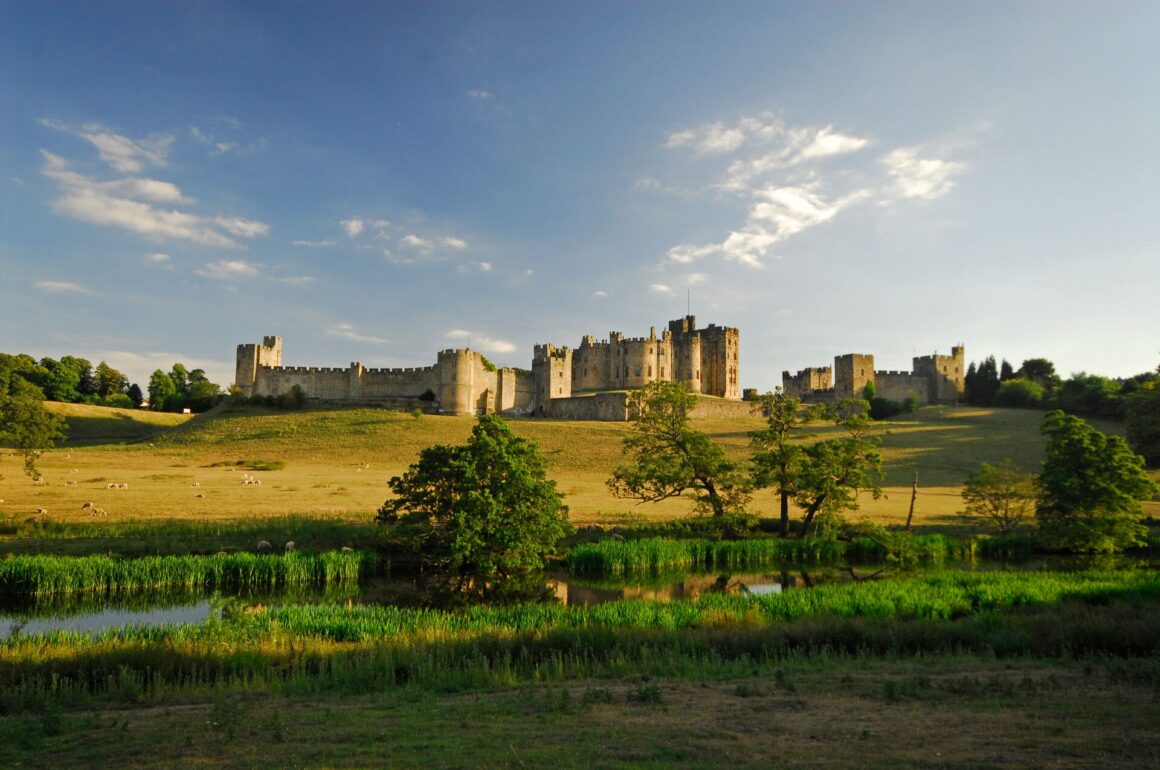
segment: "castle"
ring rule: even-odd
[[[355,361],[348,368],[283,367],[281,337],[267,336],[261,344],[238,344],[235,383],[243,396],[278,396],[298,386],[309,399],[331,402],[366,403],[426,402],[443,414],[530,414],[587,419],[624,420],[627,416],[625,389],[640,388],[655,380],[683,382],[692,392],[740,402],[738,329],[711,325],[698,331],[694,315],[670,322],[666,331],[658,338],[654,327],[647,338],[625,338],[621,332],[611,332],[608,340],[598,341],[586,335],[576,350],[547,344],[535,345],[532,371],[491,366],[480,353],[467,349],[441,350],[433,367],[370,369]]]
[[[835,357],[833,367],[812,367],[801,370],[793,375],[788,371],[782,372],[782,388],[784,393],[811,402],[861,397],[867,383],[873,382],[876,396],[901,401],[913,396],[921,403],[956,404],[963,394],[965,387],[964,346],[952,347],[951,356],[935,355],[914,357],[912,363],[912,371],[875,371],[874,356],[867,354],[847,354]]]

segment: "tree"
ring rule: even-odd
[[[974,375],[965,382],[966,388],[965,398],[970,405],[988,406],[992,404],[994,396],[1000,385],[998,368],[993,356],[988,356],[976,369]],[[967,374],[970,375],[970,367]]]
[[[998,391],[995,395],[995,405],[1005,407],[1036,407],[1041,405],[1045,395],[1042,387],[1036,382],[1018,377],[1002,382]]]
[[[1015,371],[1010,363],[1005,358],[1001,362],[999,377],[1000,383],[1013,379],[1016,377]]]
[[[810,423],[819,417],[820,407],[803,408],[800,400],[780,391],[761,396],[762,411],[767,423],[766,429],[751,434],[751,444],[755,452],[753,459],[753,485],[757,488],[772,488],[779,501],[779,530],[783,538],[790,535],[789,507],[798,491],[798,484],[805,456],[804,447],[798,439],[801,431]]]
[[[422,450],[417,463],[388,482],[396,497],[385,502],[376,516],[381,524],[394,526],[401,539],[423,556],[426,562],[460,587],[491,583],[542,567],[570,528],[562,495],[546,476],[546,461],[536,444],[515,436],[503,420],[491,414],[480,418],[465,446],[438,445]]]
[[[869,402],[873,401],[876,395],[876,388],[875,384],[872,380],[868,380],[865,384],[862,390],[862,397],[865,401]]]
[[[1126,401],[1125,427],[1127,440],[1132,449],[1142,455],[1149,464],[1155,465],[1160,464],[1160,385],[1153,384],[1141,388],[1130,395]]]
[[[882,458],[877,449],[882,439],[874,434],[873,422],[868,413],[869,405],[863,400],[844,400],[827,410],[827,416],[844,433],[840,437],[816,442],[806,446],[795,496],[795,504],[803,510],[803,520],[797,536],[805,537],[820,514],[837,515],[844,511],[858,509],[857,496],[863,490],[868,490],[876,500],[882,495],[878,482],[882,476]]]
[[[178,396],[178,391],[170,375],[159,369],[153,372],[150,378],[148,388],[150,408],[156,411],[163,411],[169,402],[174,400]]]
[[[985,463],[968,477],[961,494],[965,505],[964,515],[983,516],[991,519],[1002,535],[1013,532],[1033,513],[1036,495],[1035,474],[1021,472],[1011,459],[1004,459],[996,466]]]
[[[80,389],[82,368],[80,360],[67,356],[59,361],[46,357],[41,360],[41,365],[47,373],[44,379],[43,388],[44,397],[48,400],[69,403],[74,403],[80,400]]]
[[[1052,546],[1065,550],[1087,552],[1111,552],[1142,543],[1147,531],[1140,521],[1142,514],[1141,501],[1156,495],[1160,490],[1144,469],[1143,458],[1131,451],[1122,437],[1104,435],[1079,418],[1057,410],[1046,415],[1041,431],[1047,437],[1046,456],[1038,482],[1036,517],[1040,532]]]
[[[39,475],[35,464],[44,451],[51,448],[64,439],[64,420],[45,408],[39,389],[23,380],[12,380],[8,391],[0,391],[0,441],[15,448],[24,459],[24,472],[34,479]]]
[[[1054,365],[1051,361],[1045,358],[1025,359],[1017,373],[1018,377],[1037,383],[1044,389],[1045,393],[1049,394],[1059,385],[1060,379],[1056,373]]]
[[[716,517],[743,512],[749,496],[746,480],[739,468],[709,436],[690,427],[689,413],[698,399],[680,382],[654,381],[628,396],[632,431],[624,440],[624,452],[633,458],[631,463],[618,466],[606,484],[616,497],[655,502],[692,493],[697,512],[710,512]]]
[[[98,385],[98,395],[105,399],[114,395],[126,393],[129,386],[129,380],[124,374],[108,365],[105,361],[101,361],[96,370],[96,377]]]
[[[129,386],[127,393],[135,408],[139,408],[144,401],[144,394],[138,384],[134,383]]]
[[[1120,386],[1116,381],[1097,375],[1090,375],[1081,371],[1062,383],[1058,391],[1056,404],[1062,411],[1073,414],[1110,417],[1121,417],[1123,413],[1123,405],[1120,398]]]

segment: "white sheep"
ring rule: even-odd
[[[266,540],[259,540],[257,544],[257,551],[260,553],[268,553],[272,551],[272,546],[270,542]]]
[[[42,507],[37,507],[34,512],[38,515],[44,515],[48,513],[47,509]]]
[[[287,553],[295,551],[295,541],[287,541],[285,545],[285,550]]]

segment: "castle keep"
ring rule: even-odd
[[[874,382],[876,396],[901,401],[913,395],[920,403],[955,404],[963,394],[965,386],[964,349],[961,344],[952,348],[951,356],[933,355],[913,358],[912,371],[875,371],[874,356],[869,354],[847,354],[835,357],[833,367],[813,367],[801,370],[793,375],[788,371],[782,372],[782,389],[788,395],[814,402],[859,397],[868,382]]]
[[[586,335],[576,350],[547,344],[535,345],[532,371],[489,366],[481,354],[466,348],[440,351],[433,366],[417,368],[370,369],[355,361],[348,368],[283,367],[281,338],[266,336],[261,344],[239,344],[237,350],[235,383],[243,396],[278,396],[297,386],[312,400],[355,403],[429,402],[444,414],[512,413],[591,419],[623,420],[628,416],[624,390],[639,388],[658,380],[683,382],[692,392],[739,402],[739,330],[711,325],[698,331],[694,315],[673,321],[658,339],[654,327],[647,338],[625,338],[621,332],[611,332],[608,340],[598,341]]]

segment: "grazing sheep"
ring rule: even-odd
[[[270,542],[265,540],[259,540],[257,544],[257,551],[260,553],[268,553],[272,551],[272,546]]]
[[[341,547],[340,551],[344,553],[353,553],[354,549],[350,547],[344,546],[342,547]]]
[[[34,512],[38,515],[44,515],[48,513],[47,509],[46,509],[42,507],[37,507]]]
[[[111,482],[106,484],[106,489],[109,490],[116,489],[117,487],[116,483]]]
[[[285,550],[287,553],[295,551],[295,541],[287,541],[285,545]]]
[[[78,483],[74,480],[70,480],[65,482],[65,486],[72,487],[76,487]]]
[[[103,509],[98,507],[93,507],[90,511],[90,516],[107,516],[107,512]]]
[[[96,507],[94,502],[90,501],[85,503],[81,506],[81,510],[92,509]]]
[[[196,488],[200,487],[200,483],[198,482],[194,482],[190,485],[195,488]]]
[[[205,495],[201,493],[197,493],[195,496],[195,498],[204,498],[205,496]]]

